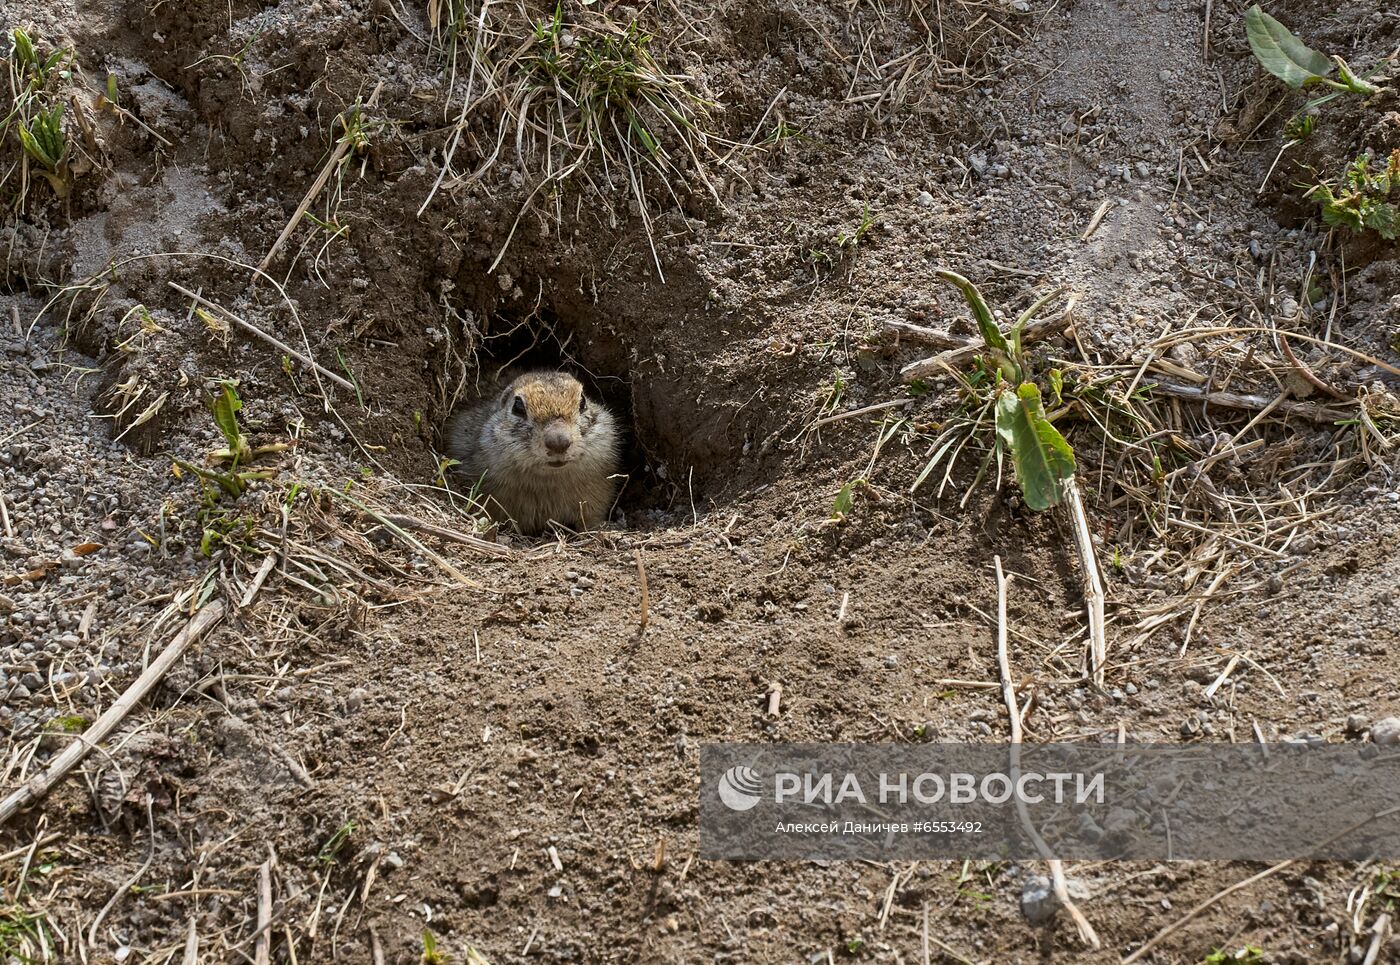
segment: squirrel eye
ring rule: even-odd
[[[528,412],[523,397],[516,395],[512,408],[512,413],[519,418],[528,418]]]
[[[581,395],[579,405],[579,412],[581,413],[587,410],[588,406],[587,398]]]

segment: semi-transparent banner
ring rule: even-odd
[[[1068,859],[1394,859],[1400,857],[1400,747],[1354,743],[1330,745],[1274,744],[1023,744],[1016,762],[1008,744],[714,744],[701,747],[700,857],[711,859],[986,859],[1054,857]]]

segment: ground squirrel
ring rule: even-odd
[[[611,508],[615,487],[612,477],[619,471],[620,439],[612,414],[600,404],[586,398],[579,380],[562,372],[542,371],[519,375],[501,390],[456,413],[447,424],[446,452],[460,462],[456,468],[470,486],[477,486],[492,516],[500,521],[513,520],[523,534],[538,534],[552,520],[581,530],[602,524]]]

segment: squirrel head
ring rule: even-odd
[[[590,433],[604,414],[602,408],[588,400],[579,381],[564,372],[534,372],[518,376],[504,389],[499,398],[498,436],[505,436],[539,462],[556,469],[562,468],[579,459],[588,446]]]

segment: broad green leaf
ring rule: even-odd
[[[242,404],[231,382],[224,382],[221,394],[215,398],[212,408],[215,421],[227,441],[229,449],[236,454],[243,448],[238,444],[242,436],[236,414],[242,408]]]
[[[1327,56],[1310,48],[1273,17],[1267,14],[1256,4],[1247,11],[1245,16],[1247,37],[1255,57],[1267,71],[1294,88],[1300,88],[1308,84],[1323,82],[1332,69],[1332,63]]]
[[[1061,499],[1063,483],[1075,472],[1075,457],[1072,449],[1057,429],[1046,419],[1039,390],[1033,383],[1022,383],[1015,392],[1005,391],[998,398],[996,408],[996,432],[1004,447],[1010,450],[1018,482],[1028,506],[1034,510],[1041,511],[1057,505]]]
[[[1011,347],[998,328],[994,316],[975,286],[966,278],[955,272],[940,269],[935,272],[941,278],[956,286],[962,293],[972,312],[980,334],[988,349],[1001,352],[1009,358],[1011,354]]]

